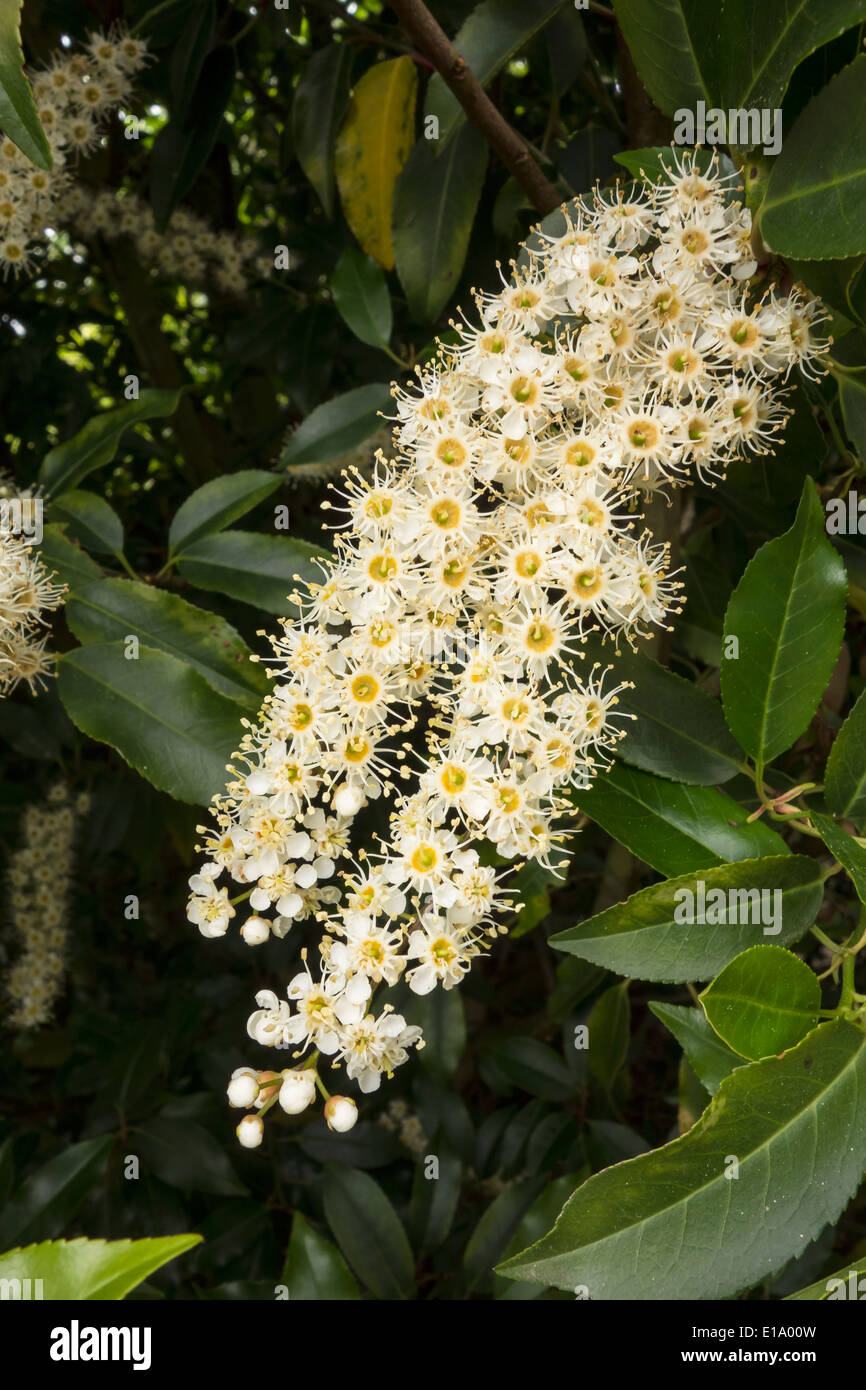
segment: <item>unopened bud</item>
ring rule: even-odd
[[[259,1088],[257,1074],[253,1069],[244,1067],[235,1070],[232,1074],[227,1089],[228,1102],[232,1107],[247,1109],[253,1105],[257,1097]]]
[[[237,1136],[243,1148],[252,1149],[261,1145],[264,1131],[264,1126],[261,1117],[256,1115],[247,1115],[241,1120],[236,1129]]]
[[[324,1107],[324,1113],[326,1121],[330,1129],[339,1133],[347,1132],[353,1128],[358,1118],[358,1110],[354,1100],[344,1096],[334,1095],[329,1098]]]
[[[270,924],[265,918],[254,916],[248,919],[240,930],[240,934],[248,946],[254,946],[262,944],[268,940],[270,933]]]
[[[299,1114],[315,1101],[316,1090],[314,1078],[312,1072],[296,1071],[288,1071],[284,1074],[279,1096],[279,1105],[287,1114]]]
[[[347,817],[354,816],[361,808],[363,801],[363,793],[358,787],[343,785],[335,793],[333,799],[334,808],[338,814]]]

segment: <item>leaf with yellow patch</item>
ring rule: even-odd
[[[354,89],[346,116],[338,137],[335,153],[336,178],[347,221],[361,248],[388,270],[394,267],[394,255],[391,234],[391,205],[395,183],[414,141],[414,117],[417,88],[417,75],[414,62],[408,55],[376,64],[366,72]]]

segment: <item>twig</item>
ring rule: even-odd
[[[503,117],[422,0],[389,0],[408,41],[428,57],[464,110],[468,119],[480,132],[527,195],[535,209],[543,215],[559,207],[563,199],[533,159],[525,143]]]

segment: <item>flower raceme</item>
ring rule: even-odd
[[[750,217],[717,171],[686,154],[675,157],[667,179],[639,191],[615,189],[562,209],[560,232],[536,231],[498,293],[478,296],[478,322],[461,321],[410,390],[395,389],[394,459],[379,455],[370,477],[350,468],[326,508],[335,517],[335,550],[320,583],[291,596],[299,615],[271,639],[273,689],[242,741],[227,791],[213,800],[214,827],[204,832],[206,861],[192,880],[188,915],[206,937],[223,936],[244,900],[252,911],[239,930],[251,946],[312,920],[321,927],[314,970],[306,947],[284,998],[262,990],[247,1030],[259,1045],[290,1049],[297,1067],[282,1074],[246,1072],[229,1084],[232,1103],[260,1110],[239,1127],[242,1143],[261,1142],[263,1110],[277,1101],[293,1114],[314,1100],[321,1055],[371,1093],[422,1042],[421,1031],[387,1005],[375,1012],[374,993],[404,980],[415,994],[456,987],[517,905],[499,866],[535,860],[549,868],[567,812],[609,758],[624,729],[609,671],[584,660],[584,638],[591,631],[634,644],[679,611],[667,549],[635,526],[640,494],[719,476],[730,459],[768,451],[787,416],[779,387],[792,368],[820,370],[822,308],[802,291],[755,293]],[[382,797],[391,800],[390,833],[375,849],[351,851],[355,816]]]

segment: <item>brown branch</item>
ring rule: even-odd
[[[564,199],[536,163],[522,139],[501,114],[422,0],[389,0],[408,41],[430,60],[464,110],[468,119],[479,131],[527,195],[535,209],[543,215],[560,206]]]

